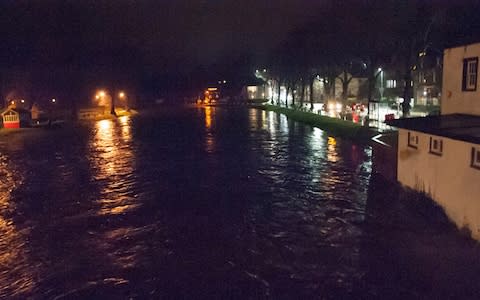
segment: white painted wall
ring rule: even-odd
[[[480,240],[480,170],[470,167],[471,159],[471,149],[475,146],[480,150],[480,145],[473,144],[441,137],[443,144],[443,156],[437,156],[429,153],[429,141],[431,135],[414,131],[409,131],[419,136],[418,150],[408,147],[408,130],[399,129],[398,158],[398,168],[397,173],[398,181],[404,185],[418,191],[425,192],[444,209],[449,218],[460,228],[466,227],[471,230],[473,238]]]
[[[480,57],[480,43],[470,45],[446,49],[444,52],[443,65],[443,77],[442,94],[441,113],[444,114],[460,113],[480,115],[480,78],[477,78],[477,91],[462,91],[463,61],[464,58],[475,57]]]

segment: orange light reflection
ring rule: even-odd
[[[337,143],[336,139],[332,137],[328,137],[327,148],[327,160],[331,162],[336,162],[339,160],[339,156],[337,151],[336,148]]]
[[[101,197],[98,201],[100,208],[98,214],[103,215],[110,215],[125,214],[139,206],[134,195],[131,193],[132,187],[135,182],[133,178],[135,157],[132,149],[129,117],[122,117],[115,120],[102,120],[97,122],[96,127],[96,133],[92,140],[93,150],[93,154],[92,161],[95,179],[102,184],[100,193]]]
[[[21,183],[23,179],[19,177],[19,173],[13,171],[7,162],[7,157],[0,155],[0,168],[2,171],[2,179],[0,182],[0,283],[0,298],[6,298],[7,296],[20,299],[22,294],[30,292],[36,284],[35,280],[36,276],[31,271],[37,269],[29,256],[28,251],[26,246],[27,242],[28,229],[19,230],[10,216],[15,209],[15,205],[11,200],[11,193],[16,184]]]
[[[210,106],[206,106],[205,109],[205,127],[208,129],[210,129],[212,125],[212,107]]]

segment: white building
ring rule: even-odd
[[[478,85],[478,59],[480,55],[480,43],[469,45],[444,50],[444,64],[441,111],[442,115],[422,118],[416,118],[395,120],[388,123],[399,128],[397,162],[397,180],[405,186],[427,194],[444,209],[449,218],[460,228],[469,230],[473,238],[480,240],[480,89]]]

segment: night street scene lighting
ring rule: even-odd
[[[0,299],[480,299],[480,184],[480,89],[479,85],[480,25],[480,1],[390,0],[170,1],[50,1],[0,1],[0,205]]]

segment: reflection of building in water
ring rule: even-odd
[[[266,111],[257,109],[252,109],[249,111],[249,115],[250,127],[253,129],[267,129]]]
[[[125,116],[116,120],[103,120],[96,123],[96,133],[93,137],[91,144],[93,148],[93,152],[92,162],[95,179],[100,183],[101,193],[100,191],[101,198],[97,201],[101,205],[99,214],[116,214],[125,213],[138,206],[132,187],[135,183],[131,175],[134,171],[135,156],[132,149],[129,117]]]
[[[7,157],[0,155],[0,168],[2,171],[2,179],[0,182],[0,283],[0,298],[13,297],[17,297],[21,298],[21,294],[31,292],[35,285],[35,279],[37,276],[32,272],[39,267],[40,263],[34,264],[29,256],[28,250],[25,246],[28,238],[26,235],[28,232],[19,231],[13,220],[8,215],[12,215],[11,211],[15,211],[15,205],[11,200],[11,190],[20,179],[15,177],[19,176],[18,172],[13,172],[11,168],[7,163]]]

